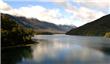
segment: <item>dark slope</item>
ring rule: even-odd
[[[43,21],[37,20],[39,19],[29,18],[21,17],[9,15],[10,14],[5,14],[1,13],[2,18],[8,17],[10,19],[8,20],[13,20],[17,22],[19,24],[27,28],[30,28],[36,31],[37,32],[45,32],[58,33],[64,33],[69,30],[73,27],[67,26],[66,27],[71,28],[69,29],[65,29],[65,27],[60,27],[60,26],[55,24]],[[63,25],[62,24],[62,26],[63,26]]]
[[[102,17],[92,22],[86,24],[82,26],[75,29],[73,29],[66,33],[66,34],[71,35],[78,35],[91,36],[103,36],[107,33],[110,33],[110,14],[107,15]]]

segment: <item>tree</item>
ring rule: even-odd
[[[16,23],[16,21],[11,19],[8,17],[1,17],[1,43],[2,41],[1,45],[4,46],[10,46],[22,44],[32,43],[33,42],[31,38],[33,36],[33,32],[34,33],[32,29],[29,29],[25,28],[22,26]]]
[[[105,33],[105,37],[109,37],[110,39],[110,32],[106,32],[108,33]]]

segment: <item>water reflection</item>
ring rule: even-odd
[[[2,56],[3,56],[2,59],[3,63],[1,64],[110,64],[110,56],[105,54],[106,53],[103,53],[100,49],[106,45],[106,47],[109,47],[110,43],[110,39],[101,37],[83,37],[63,35],[38,35],[32,38],[35,40],[38,40],[36,41],[40,43],[38,44],[32,45],[30,50],[30,48],[16,48],[8,50],[1,52],[3,53]]]
[[[40,36],[35,36],[34,38],[39,40],[36,40],[40,43],[37,45],[32,46],[33,52],[32,51],[33,58],[32,60],[26,61],[25,61],[20,62],[25,64],[25,62],[27,63],[38,64],[106,64],[104,63],[108,64],[110,63],[109,59],[110,57],[106,55],[98,49],[95,48],[100,48],[102,47],[102,43],[108,44],[109,45],[110,40],[105,38],[93,37],[83,37],[69,36],[61,35],[63,36],[55,35],[54,36],[48,35],[38,35]]]
[[[50,62],[51,61],[53,63],[57,63],[55,62],[60,63],[61,63],[65,64],[63,63],[67,64],[69,61],[69,63],[80,62],[81,64],[86,62],[87,63],[93,62],[91,63],[96,62],[100,63],[98,62],[102,62],[104,61],[104,57],[105,57],[103,53],[97,50],[92,49],[85,47],[79,46],[81,45],[73,44],[74,45],[67,43],[69,44],[65,43],[67,44],[59,42],[58,42],[54,40],[53,42],[51,41],[45,41],[44,43],[43,41],[38,44],[37,46],[33,47],[34,50],[32,54],[33,54],[33,58],[40,63],[44,62],[44,63],[48,61]],[[47,42],[46,46],[45,44]]]
[[[24,57],[25,58],[32,58],[31,51],[30,47],[17,47],[13,48],[5,49],[1,50],[1,64],[16,64],[18,62],[22,61]]]

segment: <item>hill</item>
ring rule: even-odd
[[[62,27],[59,25],[58,25],[51,23],[43,21],[37,20],[39,19],[31,18],[27,18],[19,16],[15,16],[7,14],[5,14],[1,13],[2,18],[8,17],[10,19],[8,20],[13,20],[17,23],[27,28],[31,28],[32,29],[37,33],[64,33],[68,31],[73,28],[72,26],[64,25],[62,25]],[[65,29],[65,27],[69,28],[70,29]]]
[[[77,28],[73,29],[72,29],[65,34],[70,35],[76,35],[89,36],[103,36],[110,37],[110,14],[107,15],[102,17],[96,20],[86,24]]]
[[[10,19],[10,18],[5,16],[5,18],[2,14],[1,19],[1,45],[2,49],[7,47],[14,46],[23,46],[23,45],[35,43],[31,38],[34,34],[34,32],[30,29],[28,29],[24,27],[19,24],[16,23],[15,20]]]

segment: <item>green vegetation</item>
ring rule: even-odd
[[[105,33],[105,37],[106,37],[110,38],[110,32],[106,32],[108,33]]]
[[[8,17],[6,17],[2,16],[1,19],[1,46],[3,47],[12,46],[19,45],[23,45],[29,43],[34,43],[31,38],[33,36],[34,32],[33,33],[32,29],[28,29],[23,27],[18,24],[13,20]]]
[[[92,22],[86,24],[75,29],[73,29],[66,33],[66,34],[71,35],[76,35],[89,36],[101,36],[110,37],[110,13],[109,15],[103,16],[103,17]]]

